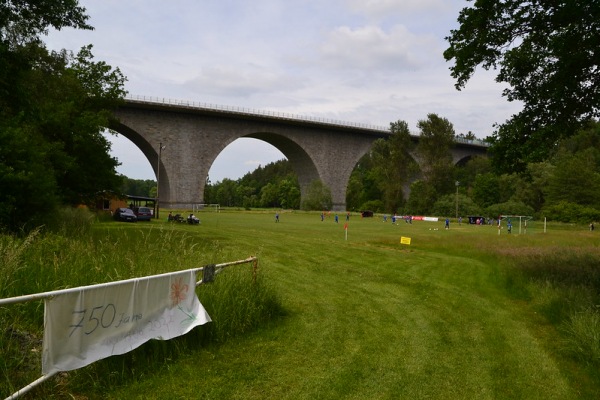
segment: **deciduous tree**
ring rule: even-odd
[[[310,184],[306,191],[305,196],[302,202],[302,210],[331,210],[332,206],[332,201],[331,190],[324,184],[319,180],[313,180]]]
[[[420,138],[416,150],[419,157],[419,161],[424,180],[427,184],[431,186],[438,195],[450,194],[454,189],[453,169],[451,149],[454,145],[455,132],[452,123],[445,118],[442,118],[435,114],[430,113],[425,120],[418,121],[417,125],[420,130]]]
[[[117,190],[122,182],[115,169],[119,163],[108,154],[110,144],[100,133],[108,124],[112,109],[125,94],[123,87],[125,79],[118,69],[114,69],[102,62],[94,61],[90,46],[85,47],[76,54],[67,51],[49,52],[39,37],[51,27],[58,29],[67,27],[90,29],[85,11],[75,0],[47,1],[9,1],[0,3],[0,131],[3,137],[0,147],[0,187],[0,226],[11,230],[30,227],[39,223],[60,204],[90,203],[96,192],[103,190]]]
[[[567,153],[561,153],[555,160],[556,166],[553,174],[549,180],[546,195],[546,199],[549,204],[555,204],[563,201],[584,206],[597,206],[600,195],[600,173],[598,173],[595,165],[594,150],[590,149],[575,154]]]
[[[482,208],[487,207],[500,201],[500,189],[497,175],[490,173],[476,175],[473,185],[472,194],[473,201]]]
[[[373,166],[374,162],[372,156],[374,152],[369,152],[361,158],[350,177],[347,189],[346,203],[347,209],[356,211],[370,209],[365,207],[365,203],[370,200],[384,198],[377,181],[378,177]]]
[[[458,19],[460,27],[452,31],[446,39],[450,45],[444,53],[445,60],[454,62],[450,69],[459,90],[464,87],[479,66],[487,70],[493,69],[498,71],[496,81],[509,85],[502,93],[510,101],[521,101],[524,109],[500,126],[494,135],[495,161],[502,161],[498,165],[504,172],[523,171],[528,161],[543,161],[552,151],[553,147],[561,137],[571,135],[586,121],[600,116],[600,8],[596,0],[551,1],[477,0],[472,6],[466,7],[460,12]]]
[[[390,212],[396,212],[403,206],[406,200],[403,191],[404,187],[408,185],[409,180],[414,177],[418,168],[415,161],[411,155],[414,145],[408,125],[405,121],[399,120],[390,124],[390,130],[392,134],[388,139],[380,139],[375,142],[372,148],[371,157],[373,164],[373,173],[377,180],[379,188],[383,194],[384,208]]]

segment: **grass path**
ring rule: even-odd
[[[158,368],[153,376],[145,376],[124,388],[112,388],[106,394],[107,398],[172,399],[519,399],[581,399],[577,382],[552,349],[552,332],[543,326],[543,321],[524,305],[508,298],[503,291],[494,255],[486,259],[478,249],[485,243],[508,245],[512,242],[530,240],[523,236],[497,236],[495,228],[466,226],[443,230],[443,223],[416,222],[412,225],[391,226],[378,220],[351,218],[348,240],[344,240],[343,221],[337,225],[330,220],[322,223],[317,215],[283,213],[277,225],[270,214],[202,213],[203,224],[194,233],[204,240],[212,240],[226,260],[212,260],[218,262],[258,255],[261,273],[266,275],[282,298],[289,313],[286,317],[247,336],[234,338],[222,345],[205,348]],[[400,245],[401,235],[412,237],[411,246]]]

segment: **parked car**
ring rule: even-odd
[[[137,217],[133,211],[134,210],[132,210],[128,208],[117,208],[113,214],[113,218],[118,221],[131,222],[137,222]]]
[[[367,210],[361,212],[361,216],[364,218],[365,217],[373,217],[374,215],[373,211]]]
[[[151,209],[147,207],[138,207],[135,211],[135,216],[136,214],[138,220],[140,221],[144,220],[149,222],[152,218],[153,212],[152,214],[152,209]]]

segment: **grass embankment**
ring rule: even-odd
[[[442,223],[418,222],[394,226],[379,219],[362,219],[353,215],[345,241],[343,217],[338,225],[330,218],[322,223],[317,214],[280,213],[280,223],[274,223],[273,213],[201,213],[202,226],[170,225],[162,221],[127,225],[108,222],[95,225],[88,238],[72,241],[87,249],[89,260],[78,262],[67,249],[54,260],[56,271],[86,269],[99,271],[106,281],[241,259],[253,254],[259,257],[259,275],[265,285],[266,298],[254,302],[258,320],[224,328],[210,340],[204,339],[209,326],[200,327],[180,340],[150,343],[125,356],[113,357],[65,375],[40,389],[45,396],[72,394],[92,398],[330,399],[419,398],[595,398],[600,385],[593,358],[581,358],[581,352],[573,351],[570,317],[586,310],[593,315],[594,294],[587,283],[556,278],[568,274],[544,273],[544,260],[565,258],[565,250],[577,245],[579,254],[592,254],[598,240],[592,233],[574,230],[551,230],[543,235],[539,225],[525,235],[498,233],[496,227],[454,225],[446,232]],[[223,320],[244,319],[230,309],[224,314],[216,311],[217,293],[233,287],[222,299],[235,298],[239,289],[249,285],[248,275],[236,278],[238,271],[229,277],[219,275],[214,285],[199,287],[199,296],[217,326]],[[71,286],[97,282],[99,278],[74,277]],[[412,237],[412,245],[400,245],[400,236]],[[562,293],[573,293],[567,304],[559,302]],[[32,327],[41,320],[41,316],[23,325]],[[39,304],[27,312],[43,313]],[[4,382],[14,380],[15,374],[7,373]],[[585,338],[576,340],[578,344],[591,342]],[[124,248],[113,255],[109,249]],[[270,304],[267,311],[261,308],[264,303]]]

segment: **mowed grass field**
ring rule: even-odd
[[[185,354],[155,359],[149,367],[146,357],[118,356],[123,362],[100,360],[115,369],[100,377],[93,365],[77,371],[74,388],[64,379],[45,383],[44,393],[74,393],[68,398],[153,399],[595,399],[600,391],[600,380],[595,366],[576,362],[564,352],[565,344],[555,325],[550,324],[537,303],[506,271],[512,258],[535,251],[598,247],[598,234],[582,226],[550,226],[546,233],[542,222],[530,223],[525,235],[515,221],[512,235],[491,226],[458,225],[453,221],[446,231],[443,222],[384,223],[381,218],[351,216],[346,237],[344,213],[336,225],[332,214],[322,223],[318,213],[280,212],[280,222],[275,222],[275,212],[200,212],[201,226],[167,222],[164,209],[161,221],[131,223],[101,222],[94,225],[91,239],[98,250],[99,267],[107,265],[106,280],[239,260],[255,255],[259,260],[259,275],[279,297],[285,312],[249,331],[215,343],[188,346]],[[112,247],[127,248],[122,259],[115,259],[105,250]],[[205,303],[208,284],[196,289],[208,311],[217,305]],[[250,265],[239,265],[230,270],[247,271],[250,286]],[[175,241],[184,244],[173,251],[167,243]],[[82,278],[72,286],[93,283]],[[401,243],[401,237],[410,238],[410,245]],[[175,340],[161,346],[179,346]],[[115,378],[124,374],[130,377],[124,380]]]
[[[185,229],[200,241],[211,242],[217,258],[207,253],[198,256],[207,262],[227,262],[253,255],[259,258],[259,271],[280,295],[287,315],[246,335],[234,337],[224,343],[195,350],[171,363],[158,366],[155,373],[141,377],[124,387],[111,388],[105,392],[106,398],[177,399],[572,399],[597,397],[594,375],[578,367],[562,356],[557,333],[527,302],[509,295],[500,263],[506,249],[580,245],[596,241],[594,236],[582,229],[543,232],[543,223],[530,224],[528,234],[520,234],[517,224],[511,236],[495,227],[451,224],[449,231],[444,229],[443,222],[383,223],[379,217],[363,219],[353,214],[348,224],[347,241],[344,230],[345,216],[340,213],[340,224],[333,223],[333,213],[322,223],[318,214],[280,213],[280,222],[275,224],[274,213],[202,212],[200,226],[175,225],[168,229]],[[129,225],[122,229],[154,229],[165,222],[152,221],[149,225]],[[411,238],[411,245],[399,243],[402,236]],[[177,269],[175,258],[171,269]]]

